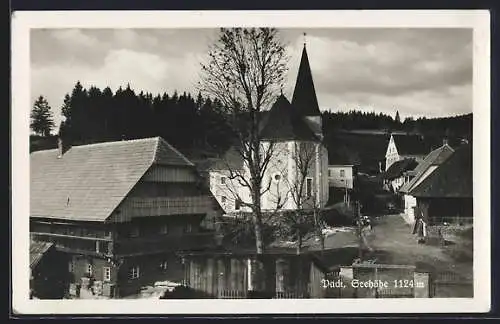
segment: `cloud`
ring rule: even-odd
[[[396,109],[404,116],[439,116],[470,112],[472,103],[472,31],[465,29],[307,29],[307,49],[320,108],[334,110],[363,109],[394,114]],[[199,64],[206,55],[209,44],[216,38],[217,29],[40,29],[31,31],[31,40],[32,100],[41,95],[46,96],[58,116],[64,94],[70,92],[78,79],[86,86],[95,85],[101,88],[109,86],[114,90],[129,83],[135,90],[156,93],[179,91],[195,92],[195,85],[198,80]],[[288,97],[292,95],[304,41],[303,30],[295,29],[286,29],[281,31],[290,58],[288,78],[283,90]]]
[[[402,115],[429,116],[441,116],[450,114],[471,112],[472,80],[472,33],[467,30],[348,30],[335,30],[330,33],[324,31],[307,35],[307,50],[319,103],[322,108],[335,110],[364,109],[395,114],[395,109],[399,109]],[[303,44],[303,37],[295,36],[295,40],[287,47],[294,58],[291,63],[287,93],[292,93]],[[462,91],[450,96],[454,89]],[[436,37],[446,37],[441,40]]]

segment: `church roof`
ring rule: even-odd
[[[294,105],[303,116],[319,116],[320,112],[314,85],[311,71],[307,54],[306,47],[304,46],[300,63],[295,87],[292,100],[292,105]]]
[[[265,140],[296,140],[317,141],[318,139],[310,128],[306,123],[301,115],[295,106],[291,104],[285,96],[281,94],[273,105],[268,115],[266,123],[261,132],[261,138]]]

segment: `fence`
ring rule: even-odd
[[[439,298],[444,298],[448,297],[457,298],[472,298],[474,294],[473,283],[473,279],[464,277],[452,272],[444,272],[440,273],[431,275],[430,282],[430,297]]]
[[[473,218],[471,217],[456,217],[450,216],[452,217],[431,217],[429,220],[429,225],[441,225],[445,224],[454,225],[458,225],[462,226],[467,225],[472,225],[473,223]]]
[[[218,298],[223,299],[246,299],[247,297],[247,291],[241,290],[223,290],[219,292]]]

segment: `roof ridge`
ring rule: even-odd
[[[130,143],[143,142],[152,141],[160,137],[157,137],[159,136],[155,137],[141,138],[136,139],[124,140],[110,141],[94,143],[79,145],[72,146],[71,148],[77,148],[88,147],[93,146],[91,147],[98,146],[109,146],[114,145],[120,143]]]
[[[191,166],[195,166],[195,164],[189,160],[186,156],[179,151],[173,146],[164,139],[161,137],[157,137],[158,141],[158,144],[155,150],[155,154],[154,156],[153,163],[156,162],[157,150],[160,144],[160,142],[163,142],[165,144],[172,150],[177,154],[187,163]]]

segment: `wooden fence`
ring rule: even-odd
[[[441,272],[443,273],[432,274],[430,280],[430,285],[429,289],[430,297],[439,298],[472,298],[474,294],[473,280],[470,278],[464,277],[452,272]]]

